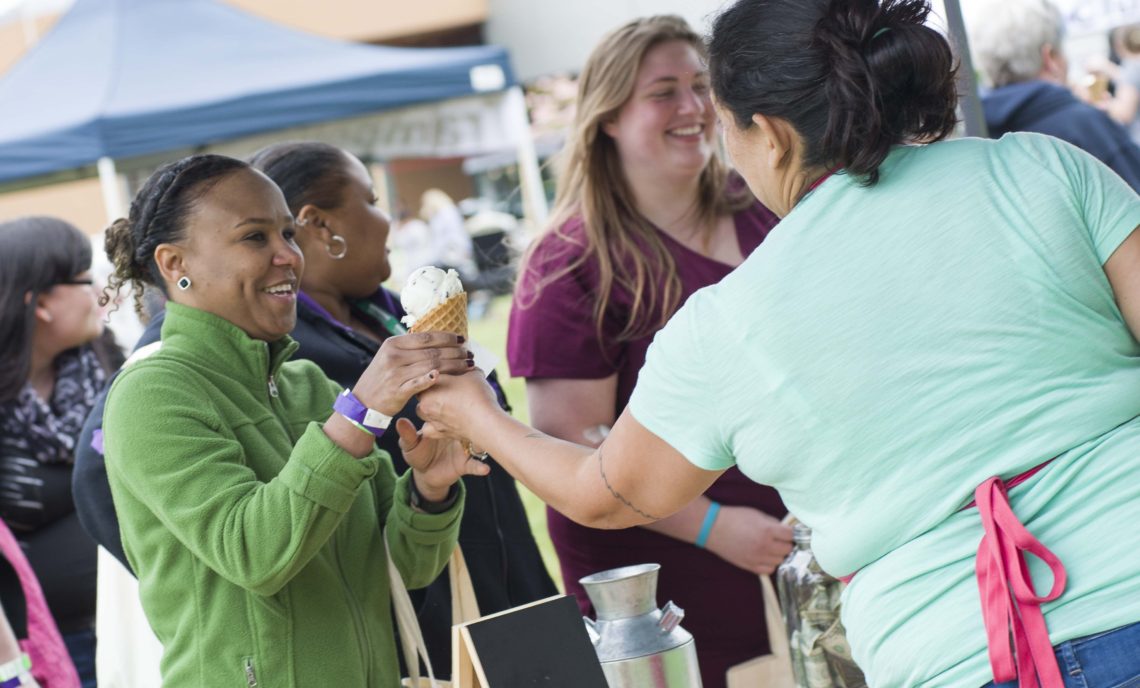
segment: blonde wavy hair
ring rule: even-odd
[[[596,335],[602,340],[605,315],[615,289],[627,290],[634,299],[629,317],[617,337],[622,342],[646,336],[661,328],[680,304],[682,289],[675,262],[654,225],[637,210],[631,188],[624,174],[616,144],[602,129],[632,97],[639,68],[647,52],[659,44],[679,40],[693,46],[704,60],[707,56],[703,40],[680,16],[660,15],[635,20],[607,34],[591,53],[579,78],[576,112],[570,135],[558,160],[557,191],[551,221],[544,234],[552,233],[571,245],[581,242],[566,232],[566,222],[577,215],[583,223],[586,242],[582,254],[566,267],[547,275],[537,274],[541,267],[531,263],[538,240],[523,257],[522,278],[537,278],[531,299],[520,299],[521,308],[534,304],[543,288],[595,260],[600,276],[593,312]],[[715,153],[700,175],[697,215],[709,234],[714,230],[716,218],[747,206],[753,200],[743,185],[738,193],[727,193],[728,171],[722,160]]]

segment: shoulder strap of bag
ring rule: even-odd
[[[403,653],[407,670],[413,686],[420,685],[420,659],[422,659],[432,687],[436,688],[442,685],[435,679],[431,663],[415,612],[414,608],[401,575],[392,558],[386,528],[383,533],[389,576],[389,586]]]

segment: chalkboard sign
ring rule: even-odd
[[[453,683],[456,688],[609,688],[573,596],[562,595],[506,610],[453,628]]]

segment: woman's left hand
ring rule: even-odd
[[[722,507],[708,538],[707,549],[735,566],[758,575],[770,575],[791,552],[793,545],[792,528],[760,510],[750,507],[726,505]]]
[[[428,501],[439,502],[445,499],[452,485],[464,475],[487,476],[490,471],[490,466],[471,457],[458,442],[453,440],[429,438],[418,432],[409,420],[400,417],[396,422],[399,444],[408,465],[412,468],[417,490]]]

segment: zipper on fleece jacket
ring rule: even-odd
[[[243,658],[243,667],[247,682],[247,686],[250,688],[256,688],[258,685],[252,656]]]

